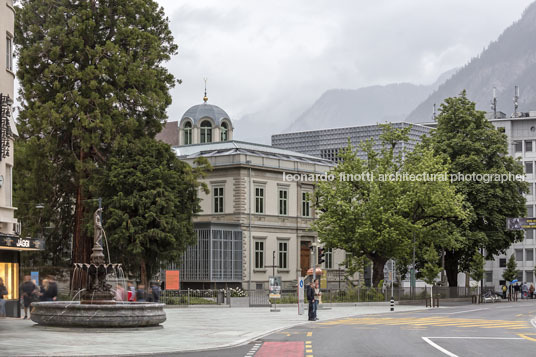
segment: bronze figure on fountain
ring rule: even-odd
[[[101,207],[94,212],[94,245],[93,247],[89,265],[83,265],[84,268],[87,268],[88,274],[88,279],[86,291],[83,292],[81,298],[81,303],[86,304],[111,304],[115,303],[114,298],[114,294],[111,290],[112,285],[108,284],[106,281],[107,274],[111,273],[115,268],[113,264],[106,264],[102,244],[102,238],[105,234],[102,224],[101,213],[103,212]]]

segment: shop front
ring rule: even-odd
[[[44,241],[36,238],[23,238],[11,235],[0,234],[0,276],[3,280],[9,294],[3,298],[6,300],[6,315],[9,317],[20,317],[20,292],[19,290],[21,281],[20,270],[20,251],[29,251],[44,250]]]

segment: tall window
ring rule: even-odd
[[[203,143],[211,143],[212,141],[212,126],[210,122],[206,120],[201,123],[200,129],[201,131],[201,138],[200,142]]]
[[[255,190],[255,212],[258,213],[264,213],[264,188],[262,187],[256,187]]]
[[[533,172],[533,163],[532,161],[529,161],[525,162],[525,173],[528,174],[532,174]]]
[[[11,71],[13,70],[13,41],[11,37],[7,35],[6,40],[6,68]]]
[[[220,141],[227,141],[228,139],[228,124],[225,122],[221,124],[221,135]]]
[[[328,269],[332,269],[333,267],[333,257],[332,248],[328,248],[330,249],[326,249],[325,254],[325,268]]]
[[[279,242],[278,246],[279,250],[279,263],[278,267],[281,269],[287,269],[288,265],[287,263],[288,259],[288,243],[286,242]]]
[[[525,152],[532,152],[533,150],[532,140],[526,140],[525,143]]]
[[[263,269],[264,267],[264,241],[255,241],[255,268],[258,269]]]
[[[215,187],[213,188],[214,206],[214,213],[224,213],[224,188],[222,187]]]
[[[192,143],[192,126],[191,122],[186,122],[184,126],[184,145],[191,145]]]
[[[288,190],[284,189],[280,189],[279,192],[279,214],[282,215],[288,215]]]
[[[516,153],[522,152],[522,148],[523,142],[521,141],[514,141],[514,148]]]
[[[308,198],[308,193],[304,192],[302,192],[302,216],[306,217],[310,217],[311,216],[310,207],[310,202]]]

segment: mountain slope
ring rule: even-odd
[[[498,110],[510,115],[513,111],[513,104],[514,86],[518,85],[520,89],[519,111],[536,110],[536,40],[536,2],[530,5],[522,15],[521,19],[506,29],[496,41],[491,43],[479,56],[473,59],[456,73],[410,113],[406,120],[413,122],[425,122],[430,121],[430,113],[435,102],[438,106],[447,97],[455,96],[465,89],[469,98],[477,103],[477,108],[481,110],[490,111],[490,101],[492,97],[493,87],[497,87]]]
[[[345,89],[334,89],[326,91],[312,106],[301,115],[288,127],[285,131],[297,131],[374,124],[387,121],[395,122],[403,120],[408,114],[443,82],[453,74],[455,70],[443,73],[433,85],[416,85],[408,83],[391,84],[382,86],[378,85],[349,90]],[[429,118],[433,113],[430,109]]]

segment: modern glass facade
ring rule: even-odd
[[[239,226],[218,226],[208,225],[205,227],[201,226],[196,228],[197,238],[197,244],[187,248],[180,265],[181,277],[181,282],[204,282],[208,283],[217,282],[242,282],[242,232]]]

